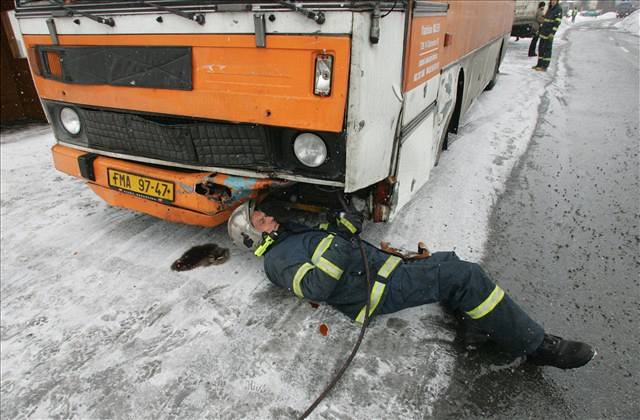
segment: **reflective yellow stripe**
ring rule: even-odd
[[[503,298],[505,294],[503,290],[498,286],[496,285],[492,292],[482,303],[472,310],[465,313],[472,319],[478,319],[483,317],[493,310],[496,306]]]
[[[369,318],[371,316],[380,302],[384,292],[386,285],[383,283],[376,281],[372,289],[371,294],[369,313]],[[356,322],[360,323],[364,323],[366,305],[361,310],[356,318]]]
[[[378,281],[376,281],[372,289],[370,297],[370,305],[369,316],[371,317],[381,300],[386,284]],[[402,260],[400,257],[390,255],[380,269],[378,270],[377,275],[386,279],[389,276]],[[356,318],[356,322],[360,323],[364,323],[366,304],[361,310]]]
[[[377,274],[383,278],[387,278],[400,262],[401,260],[402,259],[396,256],[389,256],[385,262],[379,270]]]
[[[322,258],[314,265],[318,268],[336,280],[340,279],[343,273],[343,270],[325,258]]]
[[[301,288],[301,283],[307,272],[314,268],[318,268],[328,275],[336,280],[340,279],[343,273],[343,270],[325,258],[322,257],[323,253],[328,249],[332,242],[334,237],[333,235],[329,235],[322,239],[316,248],[312,257],[312,263],[307,262],[301,265],[294,276],[293,283],[293,290],[296,295],[301,298],[304,298]]]
[[[333,234],[328,236],[322,239],[316,248],[312,257],[311,260],[314,265],[333,278],[339,280],[343,274],[343,270],[327,259],[322,257],[327,250],[330,246],[334,238]]]
[[[305,263],[300,266],[295,275],[293,281],[293,290],[296,295],[300,298],[304,298],[301,288],[301,284],[302,280],[308,271],[309,271],[315,267],[309,263]]]
[[[264,242],[255,250],[254,254],[259,257],[263,255],[270,246],[274,243],[274,239],[270,236],[267,236],[264,240]]]
[[[350,221],[343,217],[340,217],[338,220],[341,224],[345,226],[352,234],[355,234],[357,231],[357,229]]]
[[[323,223],[319,225],[319,229],[323,230],[327,230],[329,226],[329,224],[327,223]]]
[[[328,235],[328,236],[322,239],[319,243],[315,250],[311,260],[312,260],[312,263],[317,264],[317,263],[320,259],[326,250],[328,249],[332,242],[334,237],[333,235]]]

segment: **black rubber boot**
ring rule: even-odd
[[[535,365],[544,366],[553,366],[562,369],[569,369],[581,367],[587,363],[595,356],[596,352],[592,347],[585,343],[566,340],[556,336],[545,334],[541,345],[532,353],[528,356],[527,360]]]

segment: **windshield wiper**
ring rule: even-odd
[[[146,1],[139,1],[143,5],[147,5],[155,8],[159,10],[166,11],[189,20],[195,21],[200,25],[205,25],[205,18],[204,14],[199,13],[185,12],[178,10],[166,7],[152,2]]]
[[[286,1],[277,1],[277,3],[287,8],[303,15],[321,25],[325,22],[325,14],[321,11],[315,11],[299,7],[292,2]]]
[[[80,11],[74,8],[59,2],[55,0],[48,0],[50,4],[55,5],[71,13],[72,15],[77,13],[82,16],[86,17],[99,23],[107,25],[111,27],[115,27],[115,22],[112,17],[106,18],[98,16],[85,12]]]

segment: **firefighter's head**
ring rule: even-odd
[[[263,233],[270,233],[278,229],[279,225],[273,217],[267,215],[263,212],[255,209],[255,202],[251,200],[242,204],[233,211],[228,221],[228,234],[236,245],[253,250],[255,250],[263,242]]]
[[[255,209],[251,215],[251,224],[256,230],[260,232],[269,233],[273,232],[277,230],[279,226],[279,224],[274,217],[268,215],[262,211]]]

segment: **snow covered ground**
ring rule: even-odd
[[[233,248],[223,228],[205,229],[168,223],[145,215],[107,206],[79,181],[53,170],[49,148],[55,142],[49,128],[39,126],[1,134],[1,314],[0,333],[2,380],[0,393],[2,417],[162,418],[289,418],[301,413],[321,391],[348,354],[359,332],[358,327],[328,306],[315,308],[270,285],[263,274],[261,262],[245,252]],[[505,179],[526,148],[535,127],[540,99],[551,76],[530,70],[535,61],[527,57],[528,41],[511,42],[496,88],[481,95],[463,121],[461,130],[415,200],[403,209],[392,225],[368,225],[367,238],[374,242],[384,238],[399,246],[413,248],[418,240],[425,240],[432,250],[455,249],[462,258],[478,261],[483,253],[491,207],[504,188]],[[371,325],[357,358],[332,394],[314,411],[314,418],[421,418],[432,413],[433,402],[448,388],[454,358],[451,343],[455,335],[451,322],[435,304],[380,318]],[[168,266],[189,247],[211,241],[232,249],[231,259],[224,265],[175,274]],[[330,326],[327,337],[317,332],[321,322]]]

